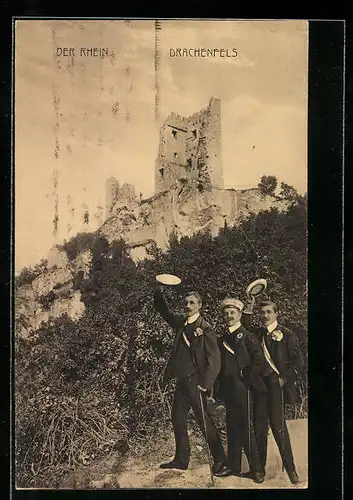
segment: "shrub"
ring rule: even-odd
[[[37,298],[37,301],[40,303],[44,310],[46,310],[50,309],[51,306],[55,300],[56,296],[54,292],[55,291],[50,291],[49,293],[41,296]]]
[[[258,183],[258,188],[263,195],[270,195],[274,194],[275,191],[277,186],[278,181],[276,176],[274,176],[268,175],[270,176],[263,175],[261,178],[259,185]]]
[[[15,278],[15,287],[18,288],[22,286],[30,283],[47,269],[47,260],[42,259],[40,263],[34,266],[34,268],[24,267],[21,271]]]
[[[58,248],[66,251],[69,260],[73,261],[80,253],[92,248],[97,242],[100,238],[98,233],[79,233],[67,242],[61,245],[58,245]]]

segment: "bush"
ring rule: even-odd
[[[78,233],[75,237],[71,238],[68,242],[66,242],[62,245],[58,245],[59,250],[64,250],[67,254],[69,260],[73,261],[80,253],[93,248],[96,243],[101,239],[98,233]],[[105,244],[109,244],[105,239]]]
[[[40,303],[44,310],[49,310],[51,306],[55,300],[56,296],[54,292],[55,291],[50,291],[49,293],[41,296],[37,298],[37,301]]]
[[[15,287],[18,288],[24,285],[32,283],[32,281],[36,278],[41,274],[46,271],[47,267],[47,261],[44,259],[42,259],[41,262],[32,268],[28,267],[24,267],[21,271],[15,278]]]
[[[274,194],[275,190],[276,190],[278,181],[276,176],[274,176],[268,175],[270,176],[263,175],[261,178],[259,185],[258,183],[258,188],[263,195],[270,195]]]
[[[162,389],[161,379],[171,348],[173,337],[171,330],[154,311],[152,291],[156,275],[163,272],[174,273],[182,277],[182,285],[167,291],[169,302],[178,311],[181,296],[187,288],[198,289],[203,299],[203,311],[206,318],[216,329],[220,326],[219,303],[228,293],[235,293],[243,300],[245,287],[257,277],[267,278],[269,286],[263,297],[277,301],[283,323],[297,333],[305,355],[307,346],[306,288],[306,204],[297,202],[284,214],[274,209],[251,216],[237,227],[225,227],[215,239],[209,233],[180,238],[171,237],[168,251],[163,252],[154,245],[149,251],[150,259],[135,264],[129,256],[124,241],[116,241],[111,245],[101,237],[92,238],[92,267],[87,286],[80,285],[86,308],[86,314],[76,323],[63,316],[52,324],[43,326],[27,341],[18,339],[16,345],[16,392],[17,446],[16,453],[18,477],[21,486],[40,485],[42,471],[54,466],[72,465],[95,458],[113,448],[124,439],[130,447],[140,440],[156,438],[160,429],[170,425],[170,411],[173,383]],[[306,366],[299,381],[302,398],[300,405],[287,409],[287,415],[292,418],[304,415],[306,410]]]

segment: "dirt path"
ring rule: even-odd
[[[163,461],[174,458],[170,453],[173,449],[173,437],[161,443],[159,448],[152,450],[149,455],[131,456],[124,464],[122,470],[108,473],[98,479],[96,474],[92,474],[89,487],[94,489],[137,488],[147,489],[152,488],[205,488],[228,489],[263,489],[294,488],[307,488],[307,420],[288,421],[297,471],[301,481],[296,487],[291,484],[286,473],[282,471],[282,463],[277,448],[271,434],[269,439],[268,454],[268,460],[266,470],[266,481],[261,484],[254,483],[251,479],[234,477],[220,478],[215,478],[213,487],[210,480],[209,467],[205,459],[206,453],[204,444],[194,436],[192,440],[192,456],[189,469],[185,471],[159,469],[159,464]],[[243,471],[247,470],[247,459],[243,456]],[[113,469],[107,465],[108,471]]]

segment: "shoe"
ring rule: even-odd
[[[175,469],[186,470],[188,467],[188,465],[186,465],[178,461],[174,460],[173,461],[166,463],[161,464],[159,467],[162,469]]]
[[[251,477],[255,483],[263,483],[264,481],[264,474],[260,472],[252,472],[251,475]]]
[[[296,472],[297,471],[291,471],[287,473],[292,484],[298,484],[300,481],[298,476]]]
[[[226,466],[225,466],[218,472],[213,474],[217,476],[217,477],[221,477],[234,476],[242,477],[242,476],[241,472],[233,470],[233,469]]]
[[[212,469],[212,473],[217,476],[218,476],[222,473],[227,469],[227,466],[223,463],[225,462],[217,462],[213,465]]]

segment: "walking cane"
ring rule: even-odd
[[[214,480],[212,471],[211,456],[210,449],[207,436],[206,421],[206,420],[203,401],[202,394],[203,393],[199,392],[201,407],[202,416],[206,443],[207,447],[208,459],[210,474],[212,486],[214,485]]]
[[[251,409],[250,390],[251,389],[247,388],[248,409],[248,436],[249,456],[249,460],[248,458],[249,464],[248,463],[250,471],[251,469],[251,434],[252,426]]]

